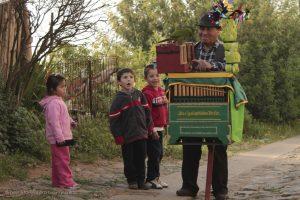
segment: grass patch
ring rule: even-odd
[[[87,164],[91,164],[93,163],[99,159],[99,154],[95,153],[82,153],[78,152],[80,153],[71,153],[72,158],[73,158],[76,160],[81,161],[79,162]],[[72,150],[72,152],[76,151],[77,150]],[[71,163],[72,161],[72,160],[71,158]]]
[[[50,181],[51,179],[52,178],[48,175],[45,175],[41,176],[41,180],[42,179]]]
[[[17,154],[4,155],[0,155],[0,181],[4,181],[9,179],[11,178],[15,178],[21,180],[25,180],[27,177],[27,169],[31,167],[35,166],[41,162],[37,160],[37,159],[29,155],[20,153],[15,153]]]
[[[93,181],[90,179],[84,179],[75,177],[74,179],[76,183],[80,184],[81,185],[88,185],[92,183]]]

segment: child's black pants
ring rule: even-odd
[[[146,181],[151,181],[160,176],[160,163],[162,159],[163,155],[163,132],[158,130],[159,140],[154,140],[148,139],[147,142],[147,154],[148,158],[147,163],[147,176]]]
[[[131,143],[122,145],[122,152],[124,167],[124,173],[128,183],[134,183],[143,184],[145,179],[145,169],[146,149],[146,140],[138,140]]]

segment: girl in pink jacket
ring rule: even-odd
[[[63,100],[66,93],[65,78],[60,75],[55,75],[53,74],[48,77],[46,85],[47,89],[47,95],[39,102],[43,109],[46,121],[46,137],[51,146],[52,180],[52,185],[55,187],[61,187],[70,189],[74,188],[79,185],[74,182],[72,172],[70,168],[70,154],[69,149],[68,142],[72,141],[72,137],[71,126],[75,124],[69,115],[67,107]]]

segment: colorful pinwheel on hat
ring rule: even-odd
[[[246,9],[244,12],[243,8],[242,10],[243,4],[240,4],[237,9],[234,10],[233,7],[233,0],[220,0],[217,2],[213,3],[212,9],[209,13],[209,16],[211,20],[211,23],[215,23],[217,24],[222,19],[232,19],[239,23],[249,18],[249,13],[250,13],[249,9]]]

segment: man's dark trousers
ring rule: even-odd
[[[203,145],[183,145],[183,154],[182,171],[182,175],[183,183],[182,187],[187,189],[194,193],[198,192],[199,188],[197,184],[198,171],[199,167],[199,160],[200,162],[202,152],[201,147]],[[227,145],[215,145],[213,169],[212,182],[213,191],[214,195],[221,194],[228,194],[227,182],[228,184],[228,170],[227,149]]]
[[[147,177],[146,181],[151,181],[160,176],[160,163],[162,159],[163,155],[163,132],[158,130],[159,140],[154,140],[148,139],[147,142],[147,154],[148,158],[147,165]]]
[[[124,165],[124,173],[128,183],[134,183],[143,184],[145,179],[145,169],[146,149],[146,140],[138,140],[131,143],[122,145],[122,154]]]

